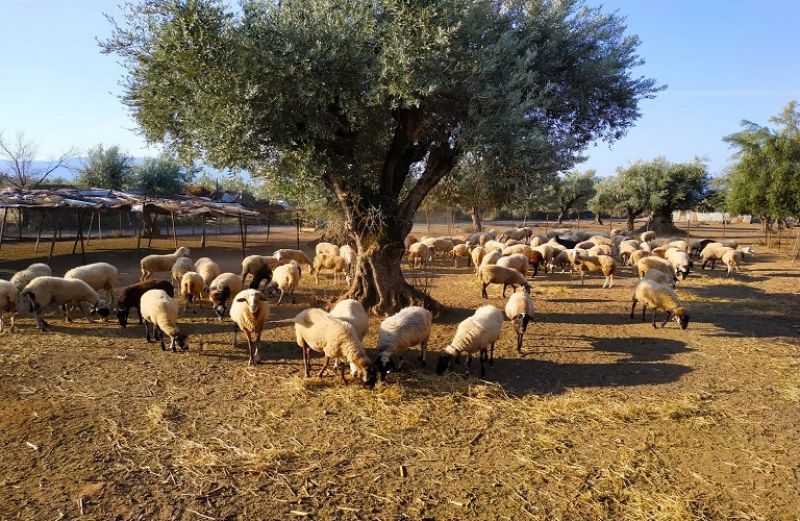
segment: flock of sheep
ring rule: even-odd
[[[234,325],[233,345],[240,330],[247,339],[250,365],[258,363],[258,349],[269,313],[268,297],[277,297],[278,306],[288,294],[295,303],[295,293],[300,284],[302,267],[307,265],[318,281],[320,272],[330,269],[335,282],[340,278],[349,281],[356,267],[357,255],[352,247],[319,242],[313,261],[302,250],[282,249],[269,256],[252,255],[243,259],[241,273],[223,272],[217,263],[207,256],[192,262],[189,248],[181,247],[171,254],[149,255],[141,259],[141,280],[115,293],[119,271],[111,264],[100,262],[75,268],[56,278],[47,264],[36,263],[17,273],[8,281],[0,281],[0,333],[13,329],[15,312],[21,307],[34,314],[39,330],[48,330],[42,313],[49,306],[60,306],[69,322],[71,310],[78,307],[90,322],[94,315],[106,318],[114,311],[121,327],[127,327],[130,310],[136,310],[148,341],[158,341],[163,351],[168,336],[170,350],[188,350],[186,330],[179,325],[179,298],[183,300],[183,313],[196,313],[196,304],[208,299],[220,321],[228,314]],[[598,273],[604,276],[603,288],[611,287],[619,263],[634,266],[639,277],[631,298],[631,319],[638,303],[642,305],[642,322],[649,307],[653,312],[652,324],[655,328],[658,310],[667,314],[662,327],[672,318],[685,330],[690,316],[673,289],[677,281],[685,279],[694,265],[691,256],[699,256],[703,268],[720,260],[730,275],[738,269],[745,255],[754,255],[752,249],[730,241],[657,239],[654,232],[645,232],[636,240],[616,229],[605,235],[559,229],[539,236],[526,226],[499,232],[492,231],[461,237],[405,238],[406,256],[411,267],[424,267],[437,258],[452,258],[457,267],[461,259],[474,266],[484,299],[489,285],[503,285],[503,299],[509,285],[513,290],[503,310],[485,304],[458,325],[454,337],[439,356],[436,371],[441,375],[462,360],[469,373],[473,355],[478,354],[482,376],[494,357],[494,348],[505,320],[513,321],[517,337],[516,351],[521,352],[523,337],[534,311],[528,276],[568,269],[579,274],[583,286],[585,273]],[[311,374],[310,350],[324,354],[321,377],[333,359],[345,383],[345,367],[368,388],[403,364],[402,352],[419,344],[421,364],[425,364],[433,317],[429,311],[417,306],[406,307],[380,323],[378,335],[378,357],[371,361],[363,342],[370,322],[361,303],[350,299],[341,301],[329,311],[316,308],[305,309],[294,318],[297,346],[302,349],[305,375]],[[169,280],[150,278],[158,273],[170,273]],[[5,328],[4,315],[10,315],[10,326]]]

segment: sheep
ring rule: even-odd
[[[180,293],[184,299],[184,313],[186,313],[190,304],[201,299],[204,286],[204,282],[201,276],[196,272],[190,271],[183,274],[180,283]],[[196,309],[192,312],[196,314]]]
[[[273,256],[281,263],[287,263],[290,261],[295,261],[299,267],[303,265],[309,265],[309,272],[313,272],[313,264],[303,251],[294,249],[279,249],[274,252]]]
[[[114,289],[118,280],[118,271],[116,267],[104,262],[99,262],[74,268],[66,272],[63,279],[79,279],[85,282],[96,291],[105,290],[107,301],[112,307],[115,303]]]
[[[652,249],[651,254],[658,257],[662,258],[666,258],[666,253],[668,248],[665,246],[659,246],[657,247]]]
[[[429,260],[432,260],[437,252],[443,253],[447,253],[451,252],[454,246],[452,240],[445,238],[425,238],[419,242],[421,242],[428,246],[430,255]]]
[[[530,268],[528,257],[523,254],[513,254],[513,255],[501,257],[497,262],[496,265],[517,270],[525,277]]]
[[[409,250],[411,246],[412,245],[419,242],[419,241],[415,235],[409,234],[404,239],[404,244],[405,250]]]
[[[208,257],[202,257],[195,262],[195,271],[200,274],[204,281],[204,294],[208,294],[211,283],[220,275],[221,270],[218,264]]]
[[[572,272],[572,268],[574,257],[576,250],[574,249],[568,249],[558,253],[551,261],[551,268],[554,269],[557,267],[561,267],[561,273],[565,272],[566,267],[569,267]]]
[[[231,304],[229,315],[235,325],[232,344],[235,348],[239,329],[245,334],[247,340],[249,356],[249,365],[256,365],[258,356],[258,345],[261,341],[261,335],[267,318],[269,314],[269,307],[262,292],[252,289],[244,289],[236,294]]]
[[[504,243],[506,247],[518,245],[528,245],[523,241],[513,239],[509,239],[505,241],[504,242]]]
[[[717,241],[710,239],[690,239],[689,244],[689,251],[690,255],[699,257],[702,251],[707,245]]]
[[[487,251],[483,257],[480,264],[480,268],[491,265],[495,265],[496,263],[502,256],[501,252],[494,250],[496,251]]]
[[[701,252],[701,259],[703,262],[701,269],[705,269],[708,262],[712,262],[712,270],[715,269],[716,261],[718,260],[722,260],[723,255],[728,251],[733,249],[722,244],[722,243],[717,242],[708,244]],[[745,247],[739,250],[746,254],[754,254],[751,247]]]
[[[468,355],[464,363],[468,374],[470,370],[472,354],[476,352],[480,353],[481,376],[485,376],[485,368],[484,364],[488,359],[489,365],[493,365],[494,347],[502,332],[503,312],[495,306],[487,305],[478,308],[472,316],[459,323],[453,339],[438,358],[436,371],[437,375],[442,375],[457,362],[462,354]]]
[[[614,228],[610,230],[609,235],[611,237],[621,236],[624,235],[624,231],[622,229],[618,228]]]
[[[573,263],[575,267],[580,274],[581,280],[581,285],[584,285],[585,272],[599,272],[603,274],[605,278],[602,288],[611,288],[613,285],[613,279],[616,269],[616,261],[611,257],[607,255],[602,255],[592,256],[588,255],[584,256],[577,252]]]
[[[518,284],[525,289],[526,293],[530,293],[530,286],[525,277],[519,271],[509,268],[493,265],[486,266],[482,266],[479,272],[479,278],[482,284],[481,292],[482,298],[489,298],[486,289],[489,284],[503,284],[503,290],[502,297],[505,298],[505,291],[510,284],[514,292]]]
[[[363,340],[368,331],[369,323],[369,319],[362,304],[358,301],[354,299],[344,299],[336,304],[328,313],[333,317],[351,324],[357,333],[359,340]]]
[[[159,272],[171,271],[178,258],[190,256],[190,249],[185,247],[178,247],[173,254],[153,254],[143,257],[140,262],[141,274],[140,282],[146,280],[153,274]]]
[[[334,244],[327,242],[319,242],[315,247],[315,254],[319,255],[340,256],[340,248]]]
[[[454,246],[451,252],[454,262],[454,267],[458,268],[458,258],[466,259],[466,266],[469,267],[471,260],[471,252],[466,244],[459,244]]]
[[[732,277],[733,272],[738,270],[743,260],[745,254],[755,255],[751,248],[747,247],[741,250],[736,250],[730,249],[724,252],[721,259],[727,268],[726,278]]]
[[[232,297],[238,294],[242,289],[240,276],[233,273],[227,272],[219,275],[213,280],[209,287],[208,296],[220,321],[222,320],[226,311],[226,302]]]
[[[267,266],[270,271],[275,269],[278,265],[283,264],[280,260],[273,256],[251,255],[246,257],[242,260],[241,283],[243,287],[244,285],[248,274],[255,275],[262,267]]]
[[[486,254],[486,250],[481,246],[477,246],[471,250],[471,255],[472,263],[475,269],[476,275],[482,263],[482,260]]]
[[[587,253],[591,256],[604,255],[608,256],[612,256],[613,250],[612,246],[604,244],[597,244],[589,249]]]
[[[623,262],[627,263],[631,254],[636,251],[638,251],[638,241],[625,241],[620,244],[618,249],[620,258]]]
[[[662,329],[671,318],[680,325],[681,329],[687,329],[689,322],[689,315],[686,309],[682,305],[675,292],[668,287],[648,279],[642,279],[636,284],[632,298],[632,304],[630,314],[630,318],[632,319],[637,302],[642,302],[642,322],[644,322],[647,308],[649,306],[653,308],[653,317],[652,326],[656,329],[656,315],[658,310],[663,310],[667,313],[667,317],[662,324]]]
[[[347,245],[340,246],[340,255],[345,261],[347,271],[350,275],[354,274],[357,261],[357,253],[351,246]]]
[[[427,344],[431,333],[432,323],[432,315],[430,311],[418,306],[409,306],[402,309],[397,313],[383,320],[379,327],[379,334],[377,347],[379,354],[375,364],[381,376],[381,381],[385,380],[386,374],[395,369],[395,365],[392,360],[392,356],[419,344],[421,353],[419,357],[422,367],[426,362]],[[398,365],[402,365],[402,355],[400,361]]]
[[[533,235],[530,240],[529,244],[531,247],[535,247],[548,242],[549,238],[545,235]]]
[[[4,324],[4,314],[10,314],[10,325],[8,328],[8,332],[13,331],[15,317],[18,307],[19,295],[19,291],[14,283],[9,281],[0,280],[0,334],[4,333],[5,329]]]
[[[295,261],[290,263],[276,267],[273,273],[271,282],[267,285],[267,291],[270,296],[274,296],[279,291],[280,295],[276,305],[280,305],[286,292],[290,292],[292,299],[292,304],[296,304],[295,291],[299,285],[301,274],[300,266]]]
[[[188,350],[187,335],[181,332],[177,324],[178,312],[178,305],[174,298],[170,297],[164,290],[156,289],[147,290],[142,296],[140,309],[144,322],[147,342],[151,342],[150,330],[153,329],[153,340],[159,340],[161,350],[166,350],[164,342],[164,333],[170,337],[170,347],[173,352],[177,352],[176,347],[180,347],[182,351]]]
[[[631,252],[628,258],[628,265],[632,266],[636,266],[641,259],[647,257],[651,256],[650,252],[642,250],[636,250]]]
[[[529,238],[532,233],[531,229],[526,227],[520,228],[510,228],[504,231],[497,239],[502,242],[508,239],[517,240],[524,240]]]
[[[90,315],[95,313],[104,318],[110,315],[109,307],[87,283],[79,279],[66,279],[49,276],[40,276],[32,280],[19,295],[28,300],[29,306],[29,311],[34,312],[36,316],[37,328],[42,331],[47,331],[48,323],[42,318],[42,309],[50,304],[65,306],[67,322],[71,322],[70,313],[70,306],[79,306],[89,322],[95,322]]]
[[[514,246],[508,247],[502,251],[504,256],[509,256],[515,254],[521,254],[527,257],[529,265],[534,270],[533,277],[537,275],[540,267],[544,259],[540,251],[534,249],[526,245],[516,245]]]
[[[487,253],[494,251],[502,252],[506,247],[505,243],[493,240],[490,240],[483,244],[483,246]]]
[[[428,259],[430,256],[429,249],[427,245],[421,242],[417,242],[410,245],[409,250],[409,261],[414,269],[417,267],[417,261],[419,261],[419,267],[424,268],[427,264]]]
[[[350,364],[354,374],[361,379],[365,387],[373,388],[377,379],[377,371],[370,361],[359,338],[357,333],[351,324],[333,317],[323,310],[316,308],[309,308],[298,314],[294,319],[297,345],[302,349],[305,376],[309,377],[311,368],[310,355],[310,350],[315,350],[324,354],[324,362],[318,376],[322,377],[330,362],[331,358],[340,360]],[[344,365],[340,365],[341,380],[346,384],[344,372]]]
[[[542,257],[542,263],[546,274],[548,271],[548,267],[552,260],[554,255],[554,250],[552,246],[548,244],[537,246],[531,249],[540,253]]]
[[[674,275],[674,269],[669,261],[655,256],[648,256],[641,259],[637,262],[637,271],[639,278],[643,278],[645,273],[650,269],[656,269],[661,271],[668,275]]]
[[[170,296],[174,296],[174,286],[169,282],[164,280],[154,279],[149,279],[124,287],[117,300],[116,315],[121,328],[126,328],[130,311],[132,309],[136,309],[139,316],[139,324],[142,325],[142,317],[140,305],[140,301],[143,294],[147,291],[154,289],[159,289],[164,291]]]
[[[675,240],[668,243],[667,246],[669,248],[675,248],[687,253],[689,252],[689,243],[685,240]]]
[[[680,249],[671,247],[666,250],[665,259],[670,262],[678,279],[684,280],[688,277],[690,270],[693,266],[693,262],[689,258],[689,256],[685,249]]]
[[[20,292],[35,278],[41,276],[52,276],[52,270],[48,265],[41,263],[33,263],[24,270],[15,273],[9,281],[14,284],[18,292]]]
[[[332,256],[325,254],[320,254],[314,257],[314,262],[313,266],[315,274],[315,280],[319,285],[319,279],[320,271],[324,269],[329,269],[333,271],[333,281],[335,285],[338,281],[339,275],[344,274],[345,281],[349,284],[350,280],[350,276],[347,272],[346,260],[340,256]]]
[[[195,268],[194,263],[189,257],[182,257],[177,259],[173,266],[171,270],[171,275],[172,277],[171,282],[175,285],[179,285],[182,279],[184,274],[188,272],[194,272]]]
[[[576,250],[577,249],[583,249],[588,250],[594,247],[595,243],[591,241],[584,241],[575,245]]]
[[[641,278],[643,279],[652,280],[661,284],[667,286],[675,287],[675,275],[667,274],[660,270],[656,269],[648,269]]]
[[[646,231],[641,234],[640,238],[641,242],[648,242],[652,241],[656,239],[656,233],[653,231]]]
[[[252,278],[250,284],[250,289],[256,289],[260,290],[261,283],[266,280],[268,284],[272,279],[273,275],[273,271],[268,264],[264,264],[264,265],[257,269]]]
[[[506,317],[514,323],[517,331],[517,352],[521,354],[522,350],[523,336],[526,331],[528,324],[533,318],[534,307],[533,302],[529,294],[523,292],[521,293],[515,293],[511,295],[505,307],[505,311]]]

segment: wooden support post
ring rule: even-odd
[[[204,214],[202,215],[203,221],[202,226],[202,230],[200,246],[201,248],[205,248],[206,246],[206,232],[207,216],[208,215]]]
[[[172,235],[173,234],[174,245],[177,250],[178,247],[178,242],[177,238],[176,229],[175,212],[173,210],[171,213]]]
[[[724,241],[726,234],[726,223],[725,212],[723,212],[722,215],[722,228],[723,226],[722,233],[722,238]]]
[[[17,211],[17,215],[18,221],[17,225],[18,231],[18,240],[21,241],[22,239],[23,214],[22,209],[23,208],[18,208]]]
[[[300,215],[298,211],[296,214],[296,249],[300,250]]]
[[[267,245],[269,241],[271,230],[271,211],[270,213],[268,209],[267,214],[267,231],[266,236],[265,245]]]
[[[101,218],[101,212],[98,208],[97,214],[97,218],[98,240],[102,240]]]
[[[151,225],[150,231],[148,239],[148,249],[149,247],[150,249],[153,236],[155,230],[155,226],[157,222],[159,214],[155,213],[152,220]]]
[[[37,237],[35,245],[35,252],[38,252],[41,236],[43,228],[44,218],[44,213],[40,211],[41,215],[40,222],[37,233]]]
[[[86,263],[85,254],[84,235],[82,231],[82,211],[80,208],[77,210],[78,222],[78,228],[75,240],[73,246],[72,254],[76,253],[78,242],[80,242],[81,249],[82,261],[84,264]]]
[[[798,257],[800,257],[800,229],[798,229],[798,233],[797,233],[794,245],[795,253],[793,260],[793,265],[798,261]]]
[[[545,233],[546,234],[548,233],[549,223],[549,213],[546,213]]]
[[[48,258],[48,262],[52,259],[54,252],[56,240],[57,235],[60,233],[60,219],[59,222],[59,226],[54,225],[53,229],[53,233]]]
[[[779,252],[781,250],[782,230],[783,229],[782,226],[781,227],[779,223],[778,232],[778,239],[777,248]]]
[[[93,211],[92,210],[90,217],[90,221],[87,234],[86,241],[87,246],[88,246],[91,239],[91,236],[94,223],[95,212]]]
[[[141,226],[138,227],[137,234],[137,250],[141,249],[140,248],[141,240],[144,228],[144,211],[143,209],[142,216],[142,222]]]
[[[119,210],[119,222],[118,237],[122,237],[123,235],[123,211],[121,207]]]
[[[243,219],[241,215],[239,215],[238,218],[239,225],[240,239],[243,256],[243,258],[246,257],[246,242],[244,234],[244,230]]]
[[[3,215],[2,222],[0,225],[0,249],[2,246],[3,241],[4,237],[4,234],[7,217],[8,212],[8,208],[4,208],[3,211]]]

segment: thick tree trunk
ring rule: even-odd
[[[596,214],[595,215],[595,219],[594,223],[600,225],[604,224],[599,213]]]
[[[472,226],[474,232],[482,232],[482,219],[481,210],[477,207],[473,206],[471,210]]]
[[[563,220],[565,216],[565,212],[561,211],[563,212],[559,212],[557,219],[557,224],[559,225],[563,224]]]
[[[633,232],[635,228],[635,223],[636,215],[632,213],[629,212],[627,215],[627,229],[629,232]]]
[[[649,228],[649,230],[655,231],[657,235],[661,236],[668,235],[676,236],[677,235],[686,235],[685,231],[678,228],[674,225],[671,208],[670,209],[654,212]],[[639,231],[644,231],[648,227],[644,227]]]

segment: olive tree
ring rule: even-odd
[[[338,0],[245,0],[237,10],[215,0],[145,0],[128,5],[102,50],[118,55],[127,70],[124,99],[149,140],[163,142],[187,159],[201,159],[217,167],[255,169],[269,163],[284,172],[302,171],[310,183],[321,184],[334,195],[358,250],[358,264],[348,294],[376,313],[387,313],[414,302],[436,308],[437,304],[405,282],[400,266],[404,236],[410,231],[415,213],[429,192],[468,154],[488,158],[512,172],[524,165],[568,163],[593,140],[618,140],[639,116],[638,102],[660,90],[653,80],[632,74],[641,61],[637,54],[638,38],[627,35],[623,18],[575,0],[440,0],[431,2]],[[303,163],[303,169],[282,170],[281,163]]]
[[[116,145],[105,149],[101,143],[88,151],[88,156],[78,171],[76,181],[79,186],[90,188],[107,188],[119,191],[130,184],[132,175],[132,169],[134,162],[132,157],[124,153]]]
[[[575,211],[579,212],[587,208],[588,202],[595,194],[596,174],[595,170],[590,169],[584,172],[574,171],[567,172],[563,177],[555,177],[550,187],[551,199],[551,204],[554,210],[558,212],[557,224],[561,224],[571,211]]]

